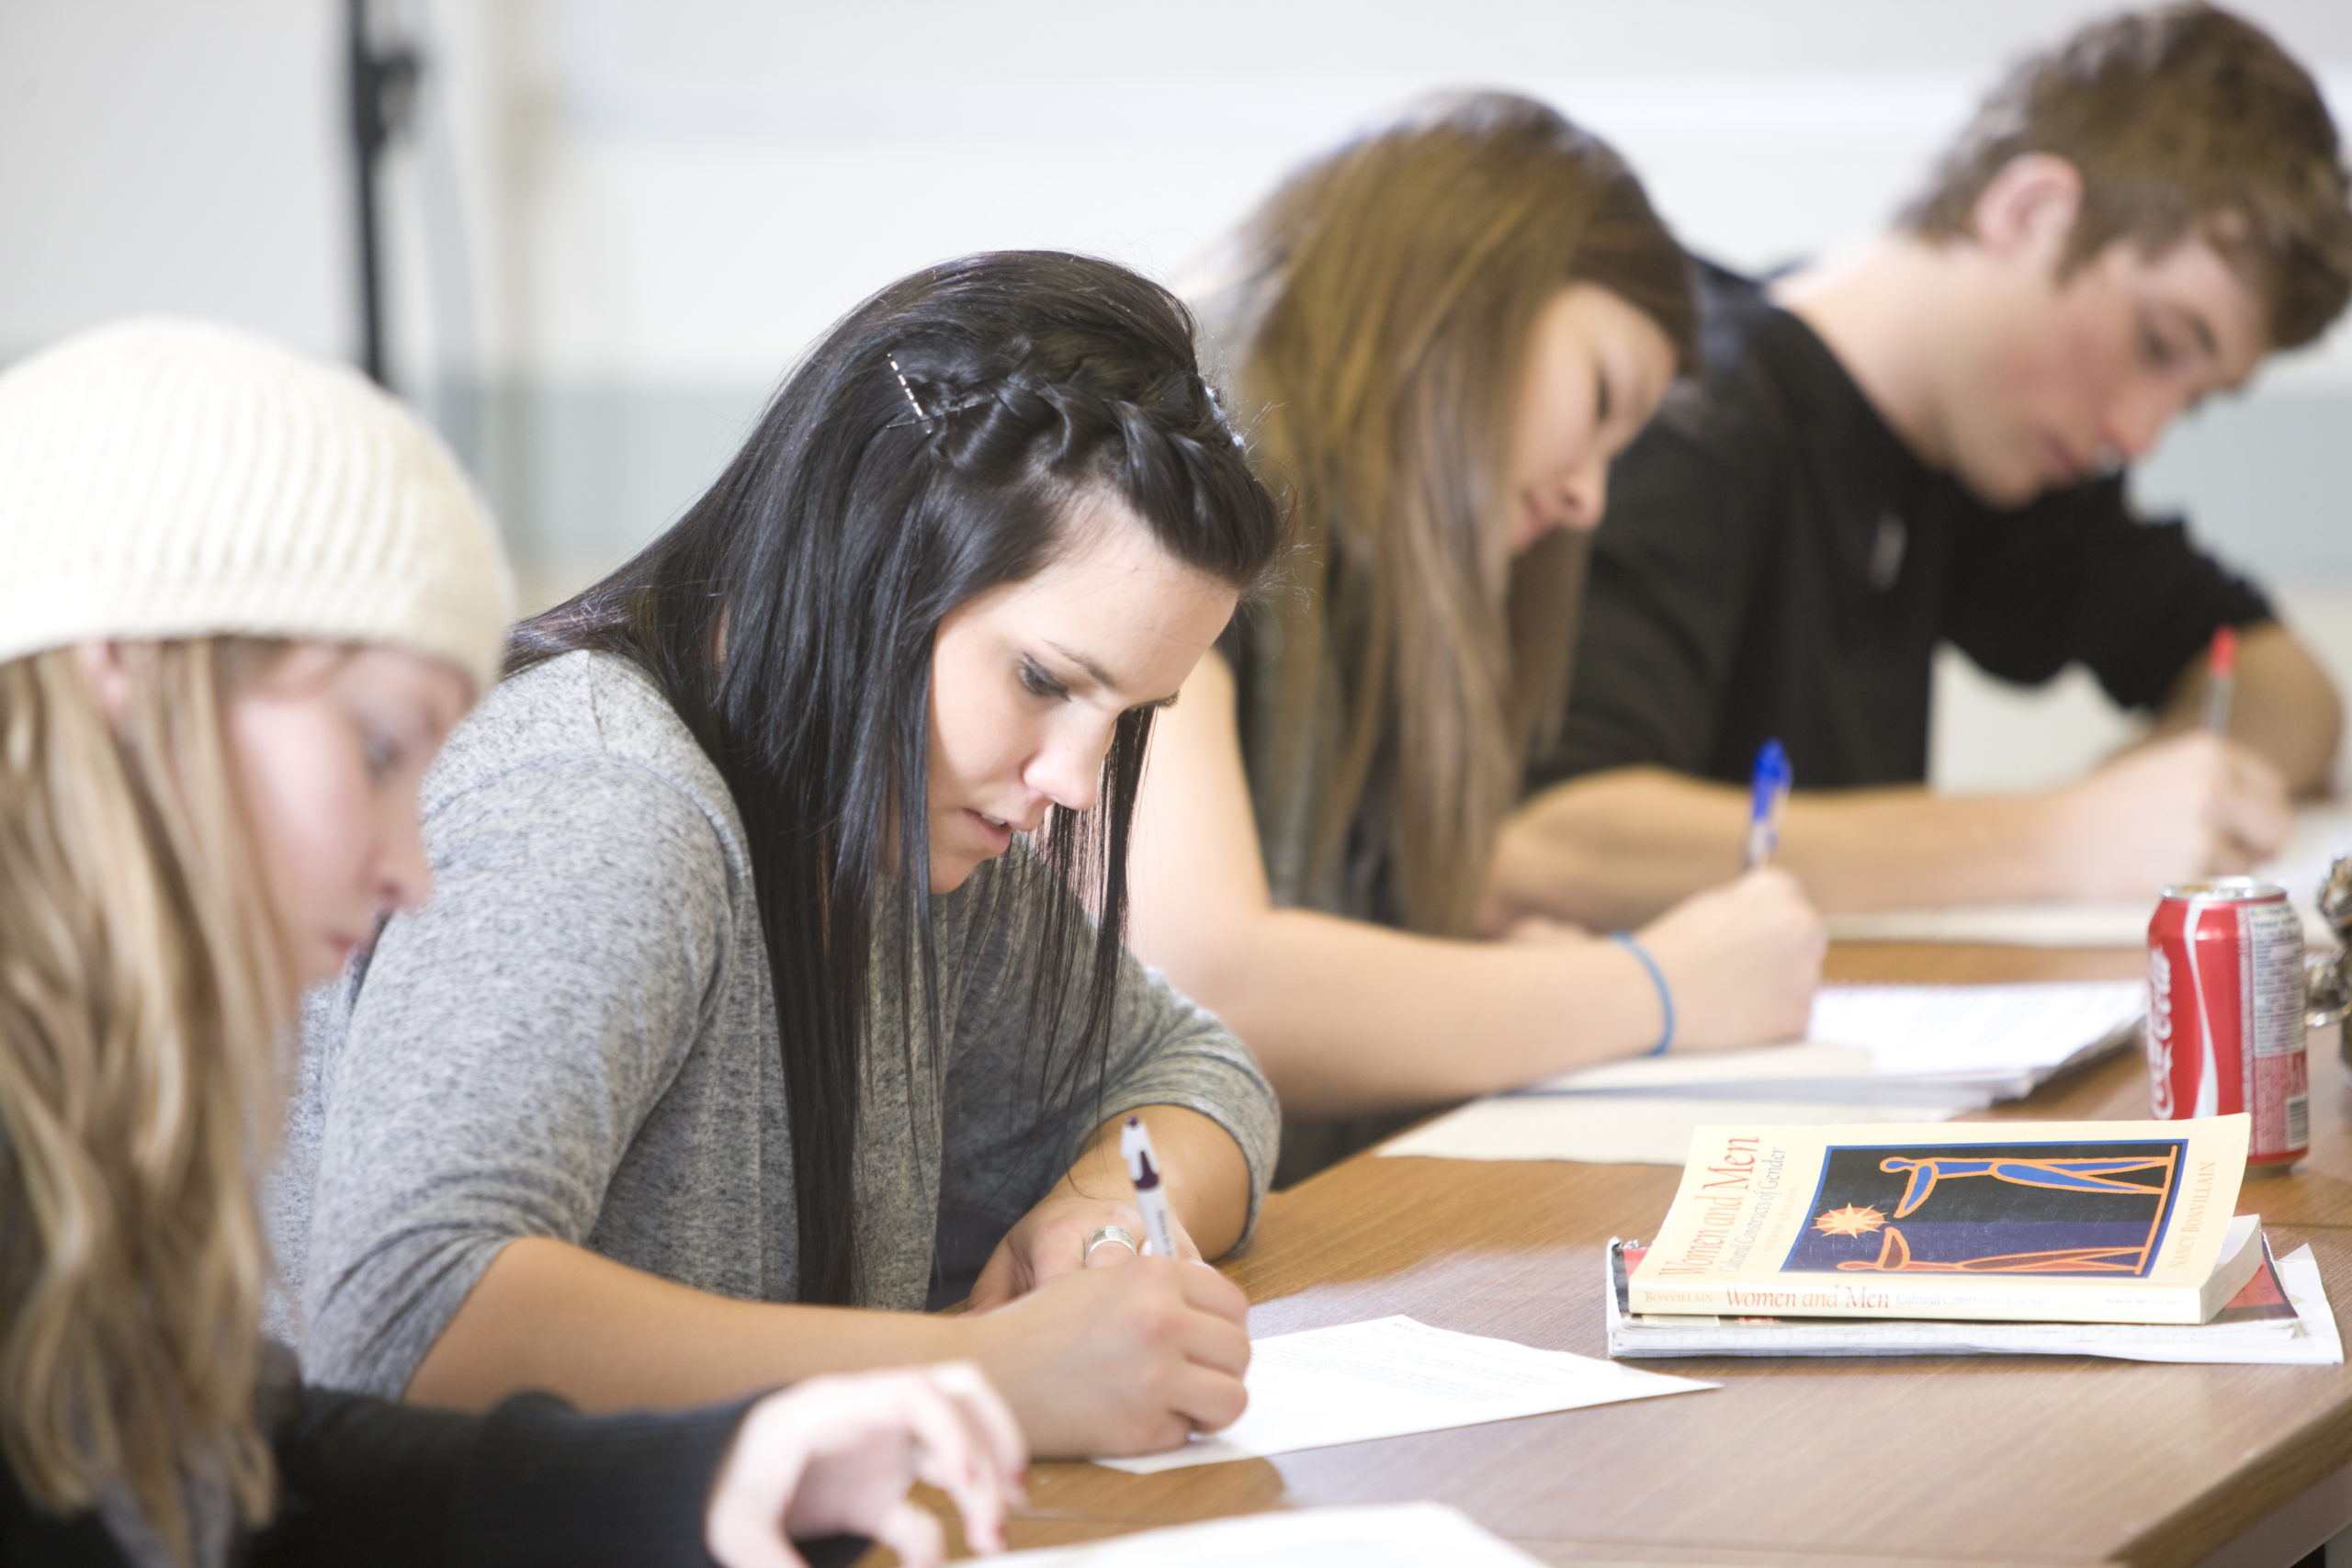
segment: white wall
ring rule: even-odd
[[[939,256],[1000,244],[1079,247],[1172,277],[1295,162],[1422,89],[1477,83],[1537,92],[1614,140],[1643,171],[1661,209],[1694,247],[1756,266],[1871,233],[2007,59],[2107,6],[2065,0],[1889,5],[1883,0],[1476,0],[1114,6],[1070,0],[899,0],[860,6],[749,0],[377,0],[396,28],[416,34],[433,67],[417,133],[390,173],[396,367],[481,470],[538,596],[569,589],[659,528],[716,469],[784,365],[824,325],[882,281]],[[336,0],[0,0],[0,360],[92,320],[158,307],[228,316],[331,353],[354,342]],[[2352,334],[2341,333],[2177,434],[2141,481],[2149,500],[2186,503],[2225,555],[2294,586],[2290,606],[2352,664]],[[1955,677],[1938,733],[1939,777],[2006,784],[2071,770],[2115,732],[2102,705],[2076,691],[2027,705]],[[2352,6],[2331,0],[2244,5],[2319,72],[2342,120],[2352,125]]]
[[[530,9],[540,23],[494,41],[480,10],[444,3],[432,8],[461,96],[506,95],[529,106],[503,122],[528,155],[477,160],[476,219],[537,287],[482,293],[481,309],[537,372],[562,376],[766,380],[799,345],[881,281],[944,254],[999,245],[1049,244],[1097,251],[1170,277],[1244,212],[1283,170],[1416,93],[1444,85],[1509,85],[1550,98],[1613,139],[1644,171],[1662,209],[1692,243],[1737,263],[1763,265],[1859,238],[1876,228],[2005,60],[2097,6],[2069,0],[1894,7],[1873,0],[1694,0],[1643,6],[1484,0],[1434,8],[1405,0],[1281,6],[1204,0],[1176,12],[1048,0],[990,7],[929,0],[863,6],[784,7],[760,0],[582,0]],[[2352,104],[2352,6],[2293,0],[2254,7]],[[2352,348],[2331,355],[2334,378],[2352,383]]]
[[[91,322],[132,311],[164,310],[220,316],[261,327],[319,353],[349,349],[347,194],[336,136],[341,107],[333,75],[339,6],[318,0],[0,0],[0,360]]]
[[[1758,265],[1870,232],[2006,59],[2102,6],[2077,0],[1983,0],[1966,6],[1887,6],[1881,0],[1675,0],[1641,6],[1555,0],[1352,0],[1283,6],[1199,0],[1177,11],[1053,0],[895,0],[888,6],[781,5],[773,0],[376,0],[433,62],[420,145],[393,178],[410,369],[503,377],[764,383],[811,334],[878,282],[940,255],[1003,243],[1087,247],[1169,276],[1251,204],[1283,169],[1421,89],[1476,83],[1544,95],[1615,140],[1644,171],[1661,207],[1695,246]],[[322,348],[350,338],[336,0],[6,0],[0,15],[0,355],[122,310],[164,306],[224,313]],[[2247,6],[2322,73],[2338,104],[2352,103],[2352,8],[2330,0],[2274,0]],[[2319,356],[2325,381],[2352,384],[2352,345]]]

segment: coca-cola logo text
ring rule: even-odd
[[[2151,1114],[2156,1120],[2170,1120],[2175,1113],[2171,1066],[2173,1036],[2170,999],[2170,962],[2162,945],[2152,945],[2149,951],[2149,1001],[2145,1027],[2145,1042],[2151,1067]]]

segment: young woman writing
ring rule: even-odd
[[[782,1537],[859,1530],[936,1563],[938,1529],[902,1495],[914,1475],[946,1486],[980,1538],[993,1540],[1023,1454],[1018,1427],[969,1366],[820,1381],[752,1404],[668,1416],[586,1418],[547,1398],[515,1398],[480,1418],[301,1389],[258,1327],[269,1263],[252,1178],[268,1160],[283,1110],[278,1042],[303,984],[328,978],[379,911],[427,897],[415,796],[426,763],[494,671],[504,619],[503,570],[484,520],[447,454],[412,416],[362,381],[221,329],[144,321],[92,333],[0,374],[0,1561],[12,1564],[546,1563],[801,1562]],[[811,1556],[845,1562],[860,1542]]]
[[[609,579],[518,630],[506,680],[452,741],[424,799],[438,897],[390,923],[307,1028],[302,1141],[315,1145],[315,1178],[289,1187],[281,1250],[301,1262],[305,1364],[325,1382],[466,1407],[536,1385],[600,1408],[702,1400],[820,1371],[966,1355],[988,1370],[1043,1452],[1134,1452],[1238,1416],[1248,1349],[1239,1292],[1206,1267],[1136,1254],[1116,1237],[1142,1234],[1115,1147],[1119,1119],[1140,1112],[1164,1156],[1189,1258],[1239,1240],[1272,1168],[1274,1101],[1240,1043],[1142,969],[1119,942],[1126,829],[1147,732],[1276,550],[1277,519],[1195,370],[1189,317],[1166,292],[1110,265],[1046,253],[982,256],[918,273],[860,305],[790,375],[741,454],[677,525]],[[928,1317],[916,1309],[960,1295],[978,1269],[970,1314]],[[1099,929],[1071,890],[1095,894]]]
[[[1227,1021],[1257,1052],[1286,1109],[1282,1180],[1295,1179],[1397,1123],[1396,1113],[1662,1044],[1703,1049],[1788,1038],[1803,1031],[1824,944],[1820,926],[1790,879],[1769,871],[1691,899],[1623,942],[1553,929],[1515,942],[1475,942],[1490,853],[1531,751],[1558,722],[1569,674],[1586,534],[1601,521],[1607,461],[1645,423],[1690,349],[1694,318],[1683,256],[1614,152],[1538,103],[1492,93],[1440,101],[1305,168],[1241,229],[1204,310],[1226,354],[1263,472],[1292,495],[1307,589],[1238,624],[1195,674],[1158,735],[1137,820],[1133,934],[1137,952]]]

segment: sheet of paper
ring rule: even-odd
[[[1538,1561],[1487,1531],[1455,1509],[1431,1501],[1401,1504],[1269,1512],[1140,1533],[1073,1548],[1017,1552],[989,1560],[998,1568],[1191,1568],[1208,1562],[1226,1568],[1420,1568],[1441,1563],[1450,1568],[1532,1568]]]
[[[1871,1053],[1861,1046],[1813,1043],[1792,1043],[1736,1050],[1671,1054],[1614,1061],[1544,1079],[1519,1093],[1619,1092],[1652,1093],[1689,1089],[1713,1092],[1725,1083],[1762,1085],[1862,1077],[1873,1072]]]
[[[2158,1344],[2086,1348],[2089,1353],[2145,1361],[2190,1361],[2207,1363],[2341,1364],[2345,1356],[2335,1318],[2324,1292],[2319,1266],[2309,1245],[2276,1260],[2279,1281],[2295,1311],[2301,1333],[2290,1339],[2277,1340],[2250,1337],[2242,1341],[2223,1340],[2208,1348],[2191,1341],[2176,1348]]]
[[[1830,938],[1837,941],[1970,942],[2044,947],[2132,947],[2143,943],[2155,900],[2153,893],[2144,900],[2100,904],[2032,904],[1967,906],[1829,916],[1826,922]],[[2284,887],[2304,925],[2308,941],[2333,942],[2312,908],[2313,895],[2335,856],[2352,852],[2352,805],[2335,803],[2300,809],[2288,845],[2275,860],[2256,874]]]
[[[1254,1340],[1248,1374],[1249,1408],[1235,1425],[1166,1454],[1095,1461],[1128,1472],[1142,1473],[1459,1427],[1713,1387],[1711,1383],[1637,1371],[1603,1360],[1436,1328],[1401,1315]]]
[[[1755,1122],[1806,1125],[1941,1121],[1992,1100],[1989,1093],[1963,1100],[1923,1105],[1854,1100],[1823,1103],[1799,1100],[1728,1098],[1662,1093],[1498,1097],[1472,1102],[1380,1145],[1379,1156],[1495,1160],[1574,1160],[1593,1163],[1643,1163],[1679,1168],[1684,1164],[1692,1130],[1699,1125]]]
[[[1922,1322],[1897,1320],[1788,1320],[1745,1344],[1704,1319],[1679,1320],[1693,1326],[1645,1333],[1630,1330],[1616,1310],[1613,1296],[1603,1298],[1612,1353],[1644,1359],[1702,1356],[1866,1358],[1915,1355],[1978,1354],[2086,1355],[2149,1362],[2214,1364],[2341,1364],[2341,1339],[2312,1251],[2307,1246],[2277,1261],[2279,1280],[2297,1314],[2293,1320],[2186,1325]],[[1677,1319],[1651,1319],[1652,1324],[1674,1325]]]

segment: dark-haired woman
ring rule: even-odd
[[[1240,231],[1208,306],[1266,472],[1293,493],[1307,589],[1237,625],[1160,733],[1136,834],[1136,950],[1229,1022],[1258,1054],[1285,1106],[1282,1181],[1299,1178],[1427,1107],[1614,1055],[1751,1044],[1802,1032],[1824,944],[1819,925],[1791,879],[1766,872],[1700,896],[1617,942],[1558,930],[1510,943],[1477,941],[1488,863],[1531,752],[1560,720],[1583,577],[1582,536],[1601,522],[1607,462],[1647,421],[1691,346],[1694,315],[1683,255],[1616,154],[1543,105],[1503,94],[1443,98],[1310,164],[1273,194]]]
[[[1279,522],[1195,369],[1189,317],[1166,292],[1111,265],[1042,252],[983,256],[918,273],[861,305],[789,377],[741,454],[680,523],[610,578],[518,631],[504,682],[451,742],[424,799],[439,896],[390,923],[309,1021],[299,1146],[315,1169],[286,1189],[278,1245],[300,1287],[306,1367],[323,1382],[466,1407],[539,1386],[594,1408],[694,1402],[820,1371],[964,1355],[994,1378],[1042,1452],[1139,1452],[1238,1416],[1248,1349],[1238,1291],[1196,1261],[1239,1240],[1271,1172],[1275,1106],[1244,1047],[1129,957],[1119,940],[1125,836],[1147,732],[1275,552]],[[1145,1258],[1114,1129],[1132,1111],[1159,1141],[1188,1258]],[[970,1284],[974,1314],[921,1315]]]

